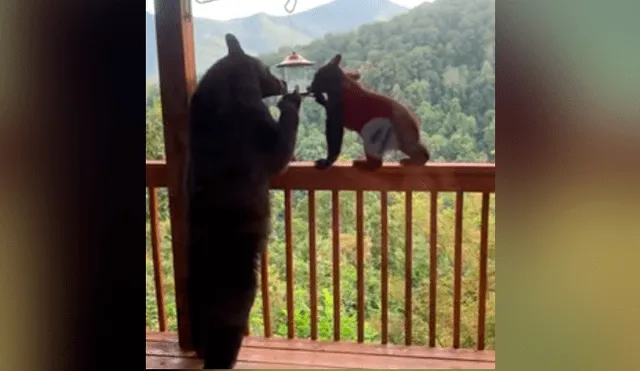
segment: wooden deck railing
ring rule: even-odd
[[[381,291],[381,342],[386,345],[389,341],[388,314],[389,301],[388,262],[388,192],[405,192],[405,306],[405,345],[412,345],[412,222],[413,210],[412,196],[415,191],[430,192],[429,263],[428,346],[436,347],[437,233],[438,192],[455,192],[453,334],[453,348],[460,348],[461,285],[462,277],[462,216],[464,192],[482,193],[480,236],[478,298],[477,350],[485,349],[485,319],[486,315],[489,209],[489,194],[495,192],[495,164],[434,163],[424,167],[405,167],[389,164],[375,172],[362,172],[346,164],[337,164],[329,170],[319,171],[313,168],[312,163],[292,163],[285,174],[273,177],[272,188],[284,191],[284,207],[286,273],[287,338],[293,339],[295,334],[293,287],[292,199],[292,190],[306,190],[308,194],[310,313],[310,337],[314,340],[318,339],[318,308],[316,258],[316,191],[331,191],[332,266],[334,306],[333,310],[334,340],[340,340],[340,224],[339,191],[356,191],[357,342],[364,342],[364,294],[364,191],[380,191]],[[167,170],[163,161],[146,161],[146,185],[149,191],[149,204],[151,228],[151,240],[160,332],[167,328],[164,306],[163,282],[159,249],[157,197],[156,189],[167,186]],[[265,337],[272,337],[269,291],[268,254],[263,254],[261,268],[261,279],[262,311]]]

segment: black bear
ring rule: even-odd
[[[292,158],[296,140],[301,96],[296,92],[288,94],[286,83],[272,75],[268,67],[258,59],[246,54],[235,36],[226,34],[228,54],[216,62],[202,77],[190,102],[190,145],[187,170],[188,265],[187,292],[192,328],[192,342],[199,356],[204,358],[204,369],[229,369],[234,367],[257,290],[257,273],[261,256],[266,247],[270,230],[269,180],[271,176],[284,170]],[[271,115],[262,98],[283,94],[278,104],[281,114],[277,123]]]

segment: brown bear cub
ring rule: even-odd
[[[301,97],[298,92],[287,94],[286,83],[274,76],[263,62],[245,53],[235,36],[226,34],[228,54],[216,62],[202,77],[191,100],[190,109],[190,145],[187,173],[188,276],[187,280],[189,308],[192,328],[192,342],[199,356],[204,358],[204,369],[229,369],[234,367],[257,290],[257,273],[261,256],[266,247],[270,231],[270,212],[269,181],[271,176],[285,170],[292,157],[296,140]],[[281,114],[277,123],[271,115],[262,98],[284,94],[278,104]]]
[[[309,88],[318,103],[324,106],[326,112],[325,131],[327,146],[327,157],[316,161],[316,168],[323,169],[331,167],[340,154],[345,129],[357,132],[363,141],[365,159],[354,161],[353,165],[359,169],[372,171],[381,168],[385,152],[398,149],[408,156],[400,161],[402,165],[412,165],[423,166],[430,158],[430,154],[425,145],[421,142],[419,118],[404,105],[388,96],[372,91],[359,82],[360,74],[356,71],[343,70],[340,66],[341,54],[336,54],[328,63],[318,69]],[[323,94],[327,94],[329,99],[325,99]]]

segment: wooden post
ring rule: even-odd
[[[160,87],[168,178],[169,201],[171,222],[172,243],[179,339],[180,347],[185,350],[192,350],[190,321],[188,315],[186,291],[187,265],[186,224],[184,183],[185,163],[188,146],[188,125],[189,101],[196,84],[196,74],[195,70],[193,28],[189,0],[155,0],[157,47],[158,54]]]

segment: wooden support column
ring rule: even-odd
[[[179,343],[183,350],[192,350],[190,321],[188,315],[186,291],[187,265],[185,189],[184,179],[186,158],[188,146],[188,119],[190,98],[195,88],[196,81],[192,16],[190,10],[189,0],[155,0],[157,45],[159,68],[159,75],[167,168],[172,240],[173,260],[177,308]]]

